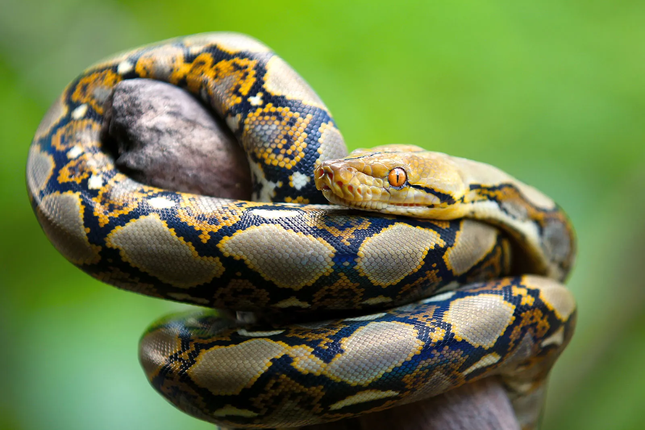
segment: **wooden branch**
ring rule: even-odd
[[[251,194],[251,176],[246,156],[227,127],[211,115],[197,100],[180,88],[157,81],[142,79],[121,81],[116,87],[106,107],[106,121],[103,132],[103,141],[115,156],[117,168],[139,182],[165,189],[228,198],[249,199]]]
[[[137,79],[119,83],[107,107],[107,119],[104,131],[104,142],[115,156],[117,166],[137,181],[171,190],[248,200],[251,193],[250,173],[246,157],[230,132],[195,99],[179,88],[156,81]],[[461,387],[437,397],[349,420],[307,427],[306,430],[392,429],[415,430],[485,430],[514,430],[519,428],[509,401],[499,381],[493,377]]]
[[[414,430],[513,430],[519,429],[512,407],[500,382],[495,378],[487,378],[458,388],[441,395],[421,401],[352,419],[326,424],[306,427],[306,430],[389,430],[395,429]]]

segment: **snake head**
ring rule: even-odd
[[[364,210],[420,217],[451,218],[455,216],[455,203],[460,201],[467,189],[456,165],[444,154],[426,151],[420,147],[409,145],[388,145],[366,150],[358,150],[353,152],[346,158],[321,162],[316,166],[314,174],[316,186],[331,203]]]

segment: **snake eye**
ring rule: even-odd
[[[407,175],[404,169],[400,168],[401,167],[396,167],[389,172],[388,179],[391,186],[396,187],[400,187],[404,185],[407,180]]]

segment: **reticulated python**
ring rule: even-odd
[[[140,359],[151,384],[179,408],[196,417],[229,427],[292,427],[336,420],[419,400],[486,376],[501,374],[523,427],[534,427],[539,415],[547,372],[574,332],[575,300],[559,282],[568,275],[574,256],[573,231],[565,215],[547,196],[490,166],[410,146],[396,145],[354,152],[347,159],[343,139],[326,107],[309,86],[283,60],[257,41],[242,35],[216,33],[178,39],[128,52],[90,68],[69,85],[41,122],[31,147],[27,167],[28,189],[35,212],[48,238],[67,259],[95,278],[118,287],[148,295],[216,308],[290,315],[307,314],[306,322],[282,326],[244,325],[205,311],[168,317],[151,326],[140,343]],[[104,104],[117,82],[133,78],[155,79],[178,85],[200,98],[224,119],[247,153],[254,181],[254,203],[168,191],[137,183],[118,171],[100,143]],[[343,317],[313,323],[311,316],[332,312]],[[355,209],[324,204],[326,199]]]

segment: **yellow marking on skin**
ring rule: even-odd
[[[432,340],[432,342],[436,344],[444,340],[446,334],[446,330],[442,328],[437,327],[433,327],[429,334]]]
[[[62,194],[56,193],[46,195],[37,207],[37,216],[45,234],[60,253],[73,263],[79,265],[94,264],[100,261],[100,246],[91,244],[87,236],[88,230],[86,230],[83,217],[85,209],[81,198],[80,193],[68,192]]]
[[[338,410],[344,407],[386,398],[395,397],[399,395],[399,392],[391,390],[384,391],[376,390],[366,390],[353,395],[346,398],[331,405],[329,410]]]
[[[285,203],[296,204],[309,204],[310,202],[308,199],[301,196],[297,196],[296,198],[292,198],[288,196],[286,197],[285,198]]]
[[[99,115],[103,115],[103,106],[115,85],[121,81],[121,76],[110,70],[104,70],[87,74],[80,79],[74,90],[71,97],[72,101],[81,104],[89,104]],[[79,111],[78,115],[85,112]]]
[[[244,260],[249,267],[256,271],[266,279],[271,281],[282,288],[289,288],[297,291],[306,286],[310,285],[322,276],[331,274],[333,270],[333,263],[332,259],[335,253],[335,248],[322,239],[284,228],[277,225],[258,225],[237,232],[230,237],[225,238],[217,245],[225,256]]]
[[[285,345],[266,339],[253,339],[231,346],[217,346],[205,351],[201,352],[194,365],[187,372],[188,376],[198,385],[207,389],[215,395],[236,395],[246,387],[250,386],[272,365],[271,360],[284,354],[289,349]]]
[[[322,101],[309,85],[305,82],[303,78],[298,74],[281,58],[276,55],[269,60],[266,66],[267,73],[264,78],[264,87],[270,94],[278,96],[282,95],[289,99],[301,101],[302,103],[320,108],[326,110],[326,107]]]
[[[366,300],[360,303],[370,305],[377,305],[385,303],[389,303],[392,302],[392,299],[388,297],[384,296],[378,296]]]
[[[514,320],[514,306],[504,300],[502,296],[491,294],[482,294],[458,299],[451,303],[449,309],[444,315],[443,320],[450,324],[457,340],[464,340],[476,347],[491,348],[506,329]]]
[[[59,151],[67,151],[79,145],[84,152],[91,148],[100,146],[99,138],[100,130],[100,125],[95,121],[87,119],[84,119],[68,123],[56,130],[52,138],[52,147]]]
[[[327,365],[327,364],[313,354],[313,348],[306,346],[299,347],[294,347],[290,349],[289,354],[293,359],[293,366],[299,371],[304,374],[321,375]]]
[[[275,304],[274,306],[278,308],[289,308],[294,307],[306,309],[312,306],[309,303],[298,300],[297,298],[293,296],[289,298],[281,301]]]
[[[464,375],[467,375],[478,369],[482,368],[487,367],[498,362],[502,357],[498,354],[494,352],[483,357],[477,362],[461,373]]]
[[[53,156],[41,150],[40,145],[35,144],[30,147],[27,163],[27,181],[28,187],[32,195],[36,196],[39,192],[44,190],[54,171],[55,164]]]
[[[556,314],[562,321],[567,321],[571,315],[575,310],[575,300],[571,292],[562,285],[554,280],[535,276],[528,275],[523,277],[523,284],[531,287],[535,287],[539,288],[540,294],[540,299],[546,303]]]
[[[350,246],[351,240],[357,238],[357,232],[369,229],[372,224],[369,218],[354,216],[336,216],[333,222],[325,217],[321,217],[316,213],[312,213],[310,212],[308,217],[305,218],[307,225],[316,228],[326,229],[333,237],[337,237],[343,243],[348,246]],[[343,228],[338,228],[339,224]]]
[[[217,198],[188,194],[181,194],[181,201],[179,209],[177,211],[177,215],[180,220],[201,232],[200,237],[202,243],[207,243],[212,233],[215,233],[224,227],[231,226],[241,220],[244,209],[254,205],[254,203],[248,201],[245,206],[240,207],[232,203]]]
[[[277,107],[269,102],[267,105],[248,113],[244,121],[242,141],[245,148],[265,165],[282,167],[290,171],[303,159],[307,145],[306,140],[308,136],[306,129],[314,117],[309,112],[305,115],[288,107]],[[251,170],[255,173],[252,165]]]
[[[344,352],[334,357],[323,373],[331,379],[346,382],[351,385],[366,385],[376,380],[386,373],[401,365],[415,355],[420,353],[424,344],[417,337],[417,331],[413,325],[396,322],[373,322],[358,329],[341,341],[341,346]]]
[[[68,105],[62,101],[66,93],[64,93],[54,101],[41,121],[35,133],[34,141],[35,141],[45,136],[49,133],[53,126],[57,124],[63,117],[65,117],[68,111]]]
[[[227,405],[224,407],[216,410],[211,414],[216,417],[234,416],[239,417],[252,418],[258,416],[259,414],[249,410],[244,409],[240,409],[230,405]]]
[[[454,387],[451,377],[439,370],[434,371],[431,375],[427,375],[428,371],[426,369],[436,363],[436,359],[434,360],[427,360],[420,364],[414,373],[404,376],[403,381],[417,379],[418,389],[405,399],[405,403],[409,403],[437,395],[445,392]],[[448,355],[455,354],[450,351],[446,354],[441,355]],[[419,377],[418,373],[422,373]]]
[[[79,184],[90,176],[90,168],[88,164],[88,154],[86,152],[80,157],[70,161],[59,170],[59,174],[56,180],[60,183],[74,182]]]
[[[357,270],[375,284],[382,287],[386,287],[397,283],[407,276],[411,275],[421,268],[428,251],[437,247],[442,247],[446,244],[435,231],[415,227],[402,223],[398,223],[382,231],[377,235],[365,239],[358,252]]]
[[[528,290],[525,288],[518,287],[516,286],[512,286],[512,294],[514,295],[521,296],[522,298],[520,304],[524,306],[524,305],[533,306],[535,299],[534,297],[528,294]]]
[[[491,226],[472,220],[464,219],[461,224],[461,228],[457,234],[453,246],[444,255],[444,260],[449,268],[457,275],[462,275],[468,271],[490,253],[496,244],[498,235],[498,230]]]
[[[139,77],[144,78],[156,79],[173,83],[178,82],[174,79],[173,73],[184,64],[184,53],[183,49],[177,46],[172,46],[167,45],[163,46],[154,46],[149,48],[141,54],[134,67],[135,71]]]
[[[99,220],[99,224],[102,228],[109,223],[111,219],[129,213],[138,208],[139,202],[147,198],[150,194],[158,192],[158,189],[146,186],[136,182],[123,174],[117,173],[100,189],[97,196],[93,199],[94,203],[94,214]]]
[[[174,229],[168,228],[166,222],[161,220],[158,214],[152,214],[131,221],[124,226],[118,226],[106,238],[107,245],[120,251],[122,259],[137,268],[171,285],[182,288],[190,288],[208,282],[222,275],[225,270],[218,258],[200,256],[191,243],[176,235]]]
[[[235,58],[218,60],[209,53],[199,53],[191,63],[185,62],[183,58],[174,60],[172,69],[168,78],[171,83],[176,83],[185,80],[189,90],[194,94],[198,94],[203,91],[214,100],[213,106],[219,115],[225,116],[232,107],[241,103],[246,98],[257,79],[256,72],[257,60],[245,58]]]

